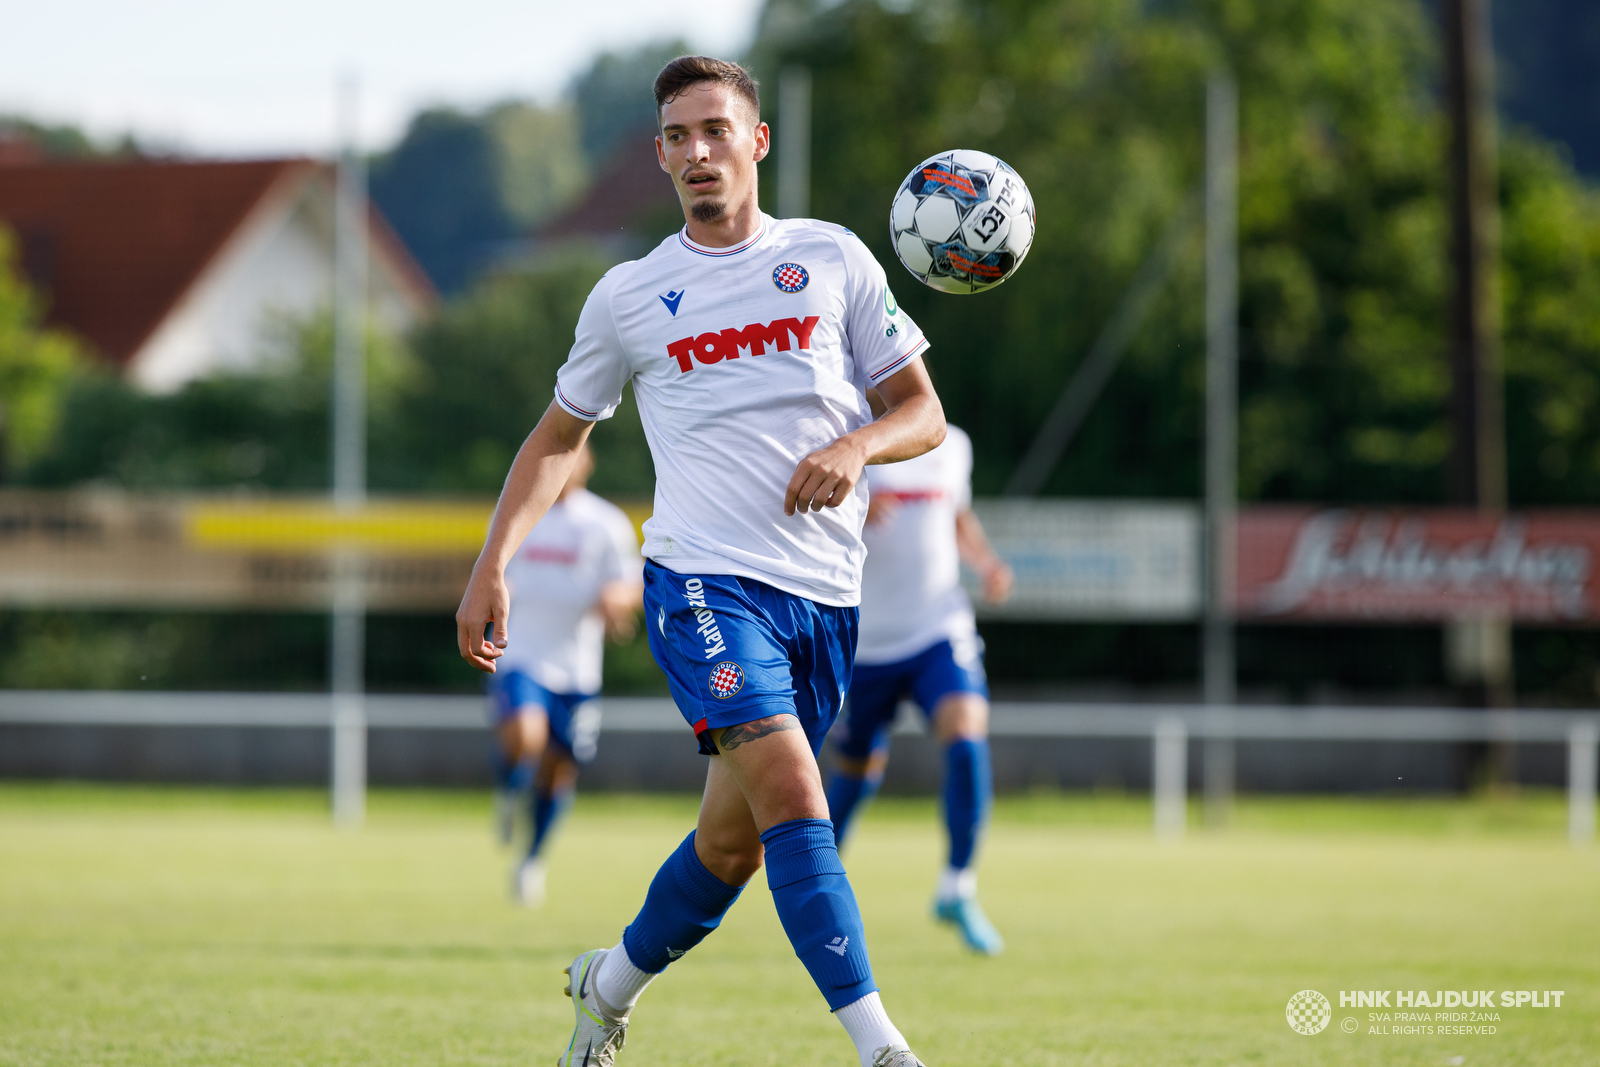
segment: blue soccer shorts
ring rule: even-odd
[[[580,764],[590,763],[596,755],[602,715],[594,693],[556,693],[545,688],[524,672],[512,669],[491,675],[489,683],[498,724],[527,711],[543,711],[548,721],[550,738]]]
[[[711,731],[779,714],[796,715],[815,754],[837,717],[850,684],[858,624],[858,608],[821,605],[750,578],[728,575],[686,575],[646,562],[644,602],[651,651],[666,675],[676,704],[698,738],[702,754],[717,754]]]
[[[850,759],[866,759],[874,750],[886,746],[900,700],[910,697],[930,721],[940,701],[952,693],[971,693],[987,699],[988,691],[982,659],[981,643],[963,641],[960,651],[946,639],[907,659],[884,665],[859,665],[855,668],[841,734],[835,743],[838,753]]]

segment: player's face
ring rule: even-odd
[[[659,164],[671,176],[687,214],[701,223],[713,223],[737,212],[742,206],[754,202],[756,190],[756,165],[769,150],[769,127],[759,120],[749,102],[726,86],[708,81],[691,87],[661,108],[661,132],[657,141]]]

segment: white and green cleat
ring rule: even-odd
[[[959,897],[952,900],[935,900],[934,916],[939,921],[956,927],[966,945],[975,952],[991,956],[999,955],[1004,950],[1004,940],[985,914],[975,898]]]
[[[886,1046],[876,1050],[873,1059],[873,1067],[926,1067],[908,1048]]]
[[[626,1014],[617,1019],[599,999],[595,986],[594,977],[608,949],[597,949],[580,954],[564,972],[569,980],[564,992],[572,998],[576,1017],[574,1034],[566,1050],[557,1061],[557,1067],[614,1067],[616,1053],[624,1046],[628,1023]]]

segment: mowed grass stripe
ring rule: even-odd
[[[1003,799],[985,847],[984,903],[1009,942],[1000,960],[973,959],[927,916],[942,840],[932,802],[886,798],[867,813],[846,852],[886,1004],[931,1067],[1027,1064],[1468,1064],[1596,1063],[1600,935],[1592,918],[1600,887],[1600,850],[1573,852],[1562,838],[1562,797],[1541,792],[1510,799],[1250,799],[1241,800],[1236,830],[1155,844],[1148,832],[1149,804],[1119,795]],[[373,793],[369,827],[358,835],[331,830],[320,794],[288,791],[0,785],[0,1064],[525,1064],[551,1061],[571,1026],[559,968],[585,947],[614,944],[661,860],[693,825],[694,799],[584,796],[553,849],[549,904],[532,913],[506,903],[508,857],[489,841],[486,797],[457,793]],[[719,931],[669,971],[644,997],[620,1063],[659,1067],[691,1064],[839,1064],[855,1061],[843,1035],[786,944],[760,874]],[[1371,988],[1559,988],[1567,991],[1561,1010],[1505,1009],[1494,1037],[1380,1036],[1366,1034],[1365,1013],[1337,1007],[1337,990]],[[1335,1001],[1335,1025],[1315,1038],[1292,1033],[1283,1019],[1290,994],[1318,988]],[[1342,1033],[1339,1020],[1361,1016],[1361,1033]]]

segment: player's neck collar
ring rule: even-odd
[[[721,248],[701,245],[688,237],[686,224],[680,232],[679,237],[680,243],[689,250],[698,254],[717,258],[735,255],[752,247],[764,237],[767,231],[768,220],[764,213],[760,217],[760,226],[753,235],[735,245]]]

